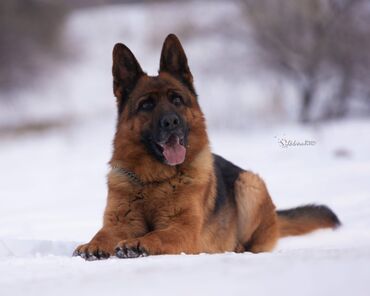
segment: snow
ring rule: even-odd
[[[272,253],[260,254],[229,254],[189,256],[155,256],[146,258],[122,260],[115,258],[99,262],[86,262],[80,258],[72,258],[71,254],[77,244],[88,241],[99,228],[106,197],[105,175],[108,169],[106,164],[109,159],[114,128],[114,121],[109,118],[86,122],[66,130],[50,132],[27,137],[2,139],[0,150],[1,201],[0,216],[0,295],[71,295],[85,293],[92,295],[134,293],[138,295],[204,295],[221,295],[226,293],[232,295],[266,295],[271,294],[298,295],[368,295],[370,288],[369,278],[370,250],[370,181],[370,143],[368,135],[370,121],[339,122],[319,127],[304,128],[293,125],[283,125],[270,129],[260,129],[249,131],[231,131],[210,130],[213,150],[245,168],[251,169],[263,176],[278,208],[289,207],[312,202],[323,203],[332,207],[342,221],[343,227],[335,231],[323,230],[306,236],[283,239]],[[318,143],[314,146],[282,148],[276,139],[283,136],[297,140],[312,139]],[[349,150],[346,157],[337,157],[333,152],[338,148]]]
[[[222,30],[208,31],[223,17],[223,27],[240,26],[238,8],[229,1],[212,4],[197,1],[197,5],[179,4],[160,4],[99,7],[74,13],[66,26],[66,40],[80,52],[80,56],[58,68],[45,84],[14,94],[22,109],[16,104],[7,109],[0,105],[0,125],[48,119],[59,120],[64,124],[48,131],[0,138],[0,295],[121,295],[127,293],[138,295],[354,295],[370,295],[370,120],[351,120],[307,127],[302,127],[287,120],[273,121],[274,113],[280,118],[292,118],[290,108],[294,110],[294,103],[286,110],[272,109],[270,100],[274,85],[255,84],[253,77],[258,81],[258,72],[247,73],[238,59],[245,54],[237,38],[223,39]],[[193,28],[187,27],[188,33],[179,30],[187,21],[190,14],[198,14],[193,25],[204,33],[183,39],[196,82],[200,103],[206,114],[213,151],[225,157],[246,169],[250,169],[264,177],[277,208],[287,208],[314,202],[328,204],[338,215],[344,225],[336,231],[324,230],[300,237],[282,239],[273,252],[261,254],[237,254],[161,256],[124,260],[113,258],[105,261],[89,262],[70,256],[78,244],[88,241],[100,227],[106,198],[106,177],[114,132],[116,111],[111,86],[111,50],[115,42],[124,42],[133,50],[144,68],[152,74],[157,70],[161,43],[168,32],[175,32],[182,36],[190,36]],[[302,142],[315,141],[316,145],[282,148],[278,141],[282,139]],[[221,59],[226,51],[234,67]],[[285,102],[289,102],[289,96],[279,93]],[[225,76],[223,70],[231,73]]]
[[[237,256],[232,254],[216,255],[151,257],[135,260],[128,260],[124,262],[117,260],[110,260],[103,262],[91,262],[81,263],[79,259],[73,258],[62,259],[57,257],[36,258],[25,261],[18,259],[13,260],[12,264],[4,264],[7,271],[2,277],[2,282],[12,282],[16,276],[18,282],[14,285],[2,284],[2,295],[15,295],[19,294],[34,295],[87,295],[123,295],[128,292],[137,295],[269,295],[328,295],[338,294],[343,295],[368,295],[364,284],[367,280],[368,263],[351,254],[332,251],[314,255],[308,260],[307,255],[298,252],[289,253],[253,255],[248,254]],[[351,275],[351,270],[355,270],[357,277]],[[19,268],[24,272],[19,274]]]

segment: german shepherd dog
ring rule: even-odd
[[[171,33],[164,42],[161,54],[158,76],[148,76],[142,69],[132,52],[123,44],[115,44],[113,51],[113,91],[117,101],[118,117],[108,180],[108,196],[102,227],[89,243],[77,247],[74,254],[89,260],[103,259],[112,256],[120,258],[133,258],[150,255],[171,254],[188,254],[234,252],[262,252],[271,251],[280,237],[304,234],[320,228],[335,228],[341,224],[337,217],[327,206],[309,205],[286,210],[276,211],[264,182],[258,175],[242,169],[221,157],[211,153],[204,116],[200,108],[186,56],[179,39]]]

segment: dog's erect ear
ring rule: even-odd
[[[126,100],[128,96],[135,86],[138,80],[141,76],[145,74],[141,68],[137,60],[131,51],[124,45],[118,42],[113,49],[113,65],[112,69],[113,79],[113,90],[114,94],[120,103],[122,103]]]
[[[164,42],[161,54],[160,63],[160,67],[159,72],[167,72],[174,76],[182,82],[195,94],[193,83],[193,78],[189,68],[186,55],[182,46],[178,38],[173,34],[169,34],[166,38]]]

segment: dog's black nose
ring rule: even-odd
[[[180,125],[180,119],[178,115],[174,113],[168,113],[170,114],[165,114],[160,120],[160,127],[165,129],[168,130],[172,130],[176,128]]]

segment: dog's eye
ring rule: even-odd
[[[183,104],[183,100],[181,96],[177,94],[173,94],[171,98],[172,103],[176,106],[184,105]]]
[[[145,111],[149,111],[153,110],[155,106],[155,102],[154,101],[152,98],[149,98],[141,102],[139,106],[139,110]]]

